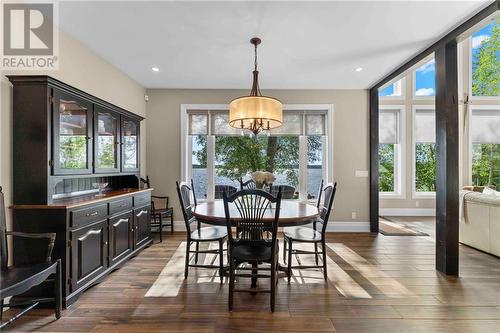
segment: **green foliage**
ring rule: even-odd
[[[477,54],[473,63],[472,86],[472,92],[474,96],[500,96],[500,20],[498,20],[493,23],[492,34],[489,40],[482,41]]]
[[[436,192],[436,149],[434,143],[417,143],[415,153],[416,162],[415,169],[416,182],[415,187],[417,192]]]
[[[394,184],[395,172],[394,166],[395,164],[395,144],[379,144],[379,192],[394,192],[395,190]]]
[[[65,135],[60,137],[60,167],[63,169],[83,169],[87,167],[87,141],[85,136],[73,136]]]
[[[99,136],[98,139],[97,159],[96,163],[99,168],[115,168],[115,149],[114,136]]]
[[[472,180],[474,185],[481,186],[494,185],[498,188],[500,185],[500,144],[473,144],[472,149]]]
[[[216,137],[215,149],[216,169],[217,176],[223,176],[235,181],[249,173],[256,171],[266,171],[285,174],[288,182],[292,186],[298,186],[299,143],[299,136],[271,136],[260,135],[256,136],[220,136]],[[193,155],[199,161],[199,165],[192,167],[207,168],[207,140],[205,136],[197,136],[194,138],[196,145],[199,149],[193,151]],[[313,163],[319,160],[320,156],[313,150],[321,148],[321,136],[312,136],[308,138],[308,162]]]

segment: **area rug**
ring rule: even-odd
[[[427,233],[421,232],[413,229],[401,223],[397,223],[390,220],[390,218],[384,217],[379,217],[379,230],[383,235],[388,236],[429,236]]]

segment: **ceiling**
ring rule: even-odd
[[[78,39],[98,54],[147,88],[172,88],[249,89],[251,85],[251,72],[253,64],[253,49],[248,40],[255,35],[261,37],[263,42],[259,48],[260,87],[264,89],[365,89],[406,60],[434,42],[462,21],[487,5],[488,1],[404,1],[286,2],[193,2],[187,1],[161,2],[86,2],[60,2],[59,17],[61,28]],[[152,72],[151,66],[159,66],[160,72]],[[355,72],[357,67],[362,67],[363,71]]]

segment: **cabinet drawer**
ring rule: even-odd
[[[148,194],[145,194],[134,196],[134,205],[135,207],[139,207],[145,205],[150,204],[151,198],[151,197],[150,193],[146,193]]]
[[[127,197],[129,198],[126,198],[110,202],[109,205],[109,215],[113,215],[120,212],[124,211],[129,210],[132,208],[132,197]]]
[[[108,215],[107,204],[103,204],[76,210],[71,212],[71,227],[78,227],[86,225],[93,222],[105,219]]]

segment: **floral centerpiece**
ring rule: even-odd
[[[261,189],[265,186],[271,186],[272,184],[276,179],[276,178],[271,172],[261,171],[256,171],[252,173],[251,172],[251,177],[255,183],[256,184],[256,188]]]

